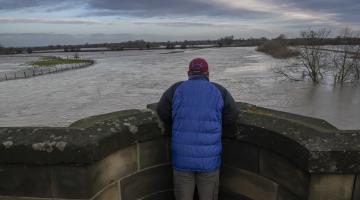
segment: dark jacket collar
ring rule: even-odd
[[[205,75],[191,75],[187,77],[189,78],[187,79],[192,80],[205,80],[209,81],[209,77],[208,77]]]

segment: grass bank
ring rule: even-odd
[[[50,67],[58,65],[75,64],[81,64],[93,62],[91,60],[87,60],[76,58],[65,58],[55,57],[51,57],[49,58],[43,58],[43,59],[32,62],[31,65],[39,67]]]

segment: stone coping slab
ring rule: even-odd
[[[97,119],[96,117],[92,117],[78,121],[70,127],[4,127],[0,128],[0,164],[70,164],[90,164],[100,160],[110,153],[127,147],[133,144],[150,140],[164,136],[153,112],[148,110],[129,110],[109,114],[105,117],[101,116]]]
[[[146,110],[128,110],[95,116],[83,119],[73,123],[70,127],[0,127],[0,164],[30,164],[35,165],[74,164],[78,165],[85,164],[90,164],[100,160],[110,153],[137,143],[168,137],[169,132],[162,124],[154,112],[155,104],[150,104]],[[259,146],[278,153],[291,161],[305,171],[312,173],[360,173],[360,130],[339,130],[324,120],[287,113],[259,107],[249,104],[238,102],[240,112],[237,124],[233,129],[224,129],[223,137],[228,139],[237,140]]]
[[[268,148],[286,157],[302,168],[309,172],[328,173],[349,173],[360,172],[360,130],[340,130],[323,120],[311,118],[293,114],[280,112],[249,105],[240,104],[240,113],[238,121],[238,129],[236,133],[230,137]]]

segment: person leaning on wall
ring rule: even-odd
[[[157,113],[167,126],[171,127],[171,152],[174,180],[174,194],[176,200],[193,200],[195,185],[197,187],[200,200],[217,200],[219,187],[219,171],[221,163],[221,154],[222,148],[221,141],[222,131],[224,126],[231,126],[236,122],[239,112],[232,96],[225,88],[218,84],[209,81],[209,69],[208,64],[205,59],[197,58],[191,61],[188,68],[188,80],[177,82],[164,92],[157,106]]]

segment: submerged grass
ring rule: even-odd
[[[31,64],[34,66],[43,67],[49,67],[57,65],[74,64],[79,64],[92,62],[89,60],[85,60],[74,58],[67,59],[59,58],[55,57],[57,58],[47,58],[32,62]]]

